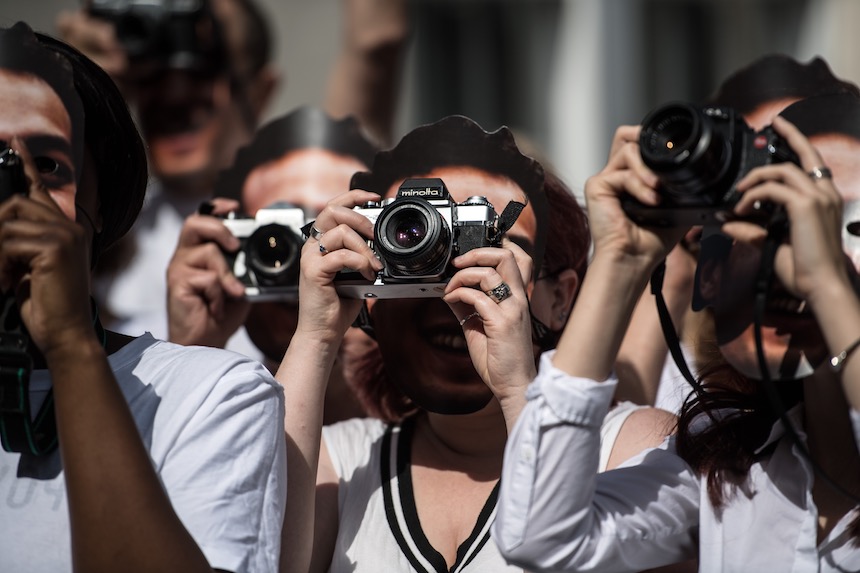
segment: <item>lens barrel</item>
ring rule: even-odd
[[[719,202],[720,196],[709,196],[713,189],[718,189],[732,170],[734,160],[732,152],[736,130],[733,115],[715,108],[700,109],[687,104],[679,103],[663,106],[652,111],[643,121],[639,141],[642,160],[659,177],[662,190],[680,204],[709,204]]]
[[[245,245],[246,258],[248,269],[254,273],[259,284],[263,286],[288,286],[298,284],[299,262],[302,243],[300,239],[289,227],[278,224],[268,224],[258,228],[249,236]]]
[[[413,277],[421,277],[439,274],[444,270],[451,253],[451,230],[435,206],[420,198],[404,198],[396,200],[384,209],[378,218],[375,226],[376,248],[380,256],[386,263],[389,273],[394,276]]]

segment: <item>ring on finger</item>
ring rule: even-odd
[[[462,326],[469,320],[475,317],[481,318],[480,317],[480,315],[476,310],[459,321],[460,326]]]
[[[826,166],[821,166],[814,168],[807,173],[813,181],[817,181],[821,179],[832,179],[832,172],[830,168]]]
[[[309,238],[315,239],[315,240],[319,241],[323,234],[323,231],[320,231],[319,229],[312,225],[310,228],[309,234]]]
[[[496,302],[497,304],[510,297],[512,293],[510,287],[506,282],[503,282],[491,289],[485,291],[485,294]]]
[[[319,250],[322,255],[326,255],[329,252],[322,243],[323,242],[319,241]]]

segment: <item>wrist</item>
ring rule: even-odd
[[[42,354],[49,369],[62,368],[75,363],[90,363],[93,359],[106,354],[102,344],[96,337],[94,331],[88,329],[85,333],[73,334],[69,332],[63,339],[42,350]]]

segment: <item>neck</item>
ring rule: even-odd
[[[416,429],[416,439],[420,436],[441,451],[453,457],[460,457],[476,460],[483,464],[492,464],[494,460],[500,464],[503,457],[507,434],[504,417],[497,401],[493,399],[485,408],[472,414],[462,415],[448,415],[429,413],[419,420]]]

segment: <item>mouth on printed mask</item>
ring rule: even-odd
[[[468,349],[463,332],[445,328],[446,329],[433,329],[424,333],[423,337],[431,347],[446,352],[468,356]]]

